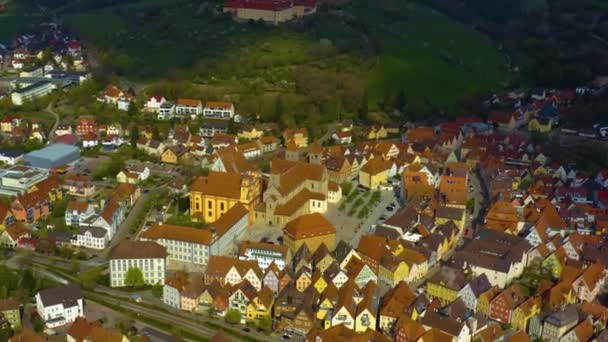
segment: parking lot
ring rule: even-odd
[[[358,245],[360,237],[365,234],[373,233],[373,228],[379,221],[382,222],[399,210],[400,206],[396,190],[383,190],[381,193],[379,203],[371,208],[367,216],[361,219],[354,215],[349,215],[348,203],[343,211],[339,209],[341,202],[337,204],[329,204],[326,216],[335,226],[337,231],[336,237],[336,241],[343,240],[350,243],[354,248]],[[353,191],[358,191],[361,197],[368,198],[370,190],[358,187]],[[342,201],[346,200],[344,197]]]

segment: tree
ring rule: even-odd
[[[71,261],[70,266],[70,272],[73,274],[78,274],[80,270],[80,263],[75,259]]]
[[[406,98],[405,91],[402,89],[400,89],[395,99],[394,107],[401,112],[405,112],[406,104]]]
[[[263,316],[263,317],[259,319],[258,326],[261,329],[267,334],[270,334],[272,331],[272,319],[269,317],[271,316]]]
[[[78,278],[82,286],[86,288],[94,288],[97,283],[100,280],[101,276],[102,269],[99,267],[94,267],[78,274]]]
[[[130,138],[131,146],[136,147],[137,141],[139,138],[139,129],[137,125],[134,125],[131,130],[130,134]]]
[[[284,100],[282,95],[278,95],[276,99],[274,113],[274,120],[278,120],[278,119],[282,118],[284,111]]]
[[[24,289],[29,291],[33,290],[36,286],[36,280],[31,269],[27,268],[22,272],[20,281],[19,285],[21,289]]]
[[[237,310],[233,309],[232,309],[228,311],[226,315],[226,322],[230,323],[231,324],[236,324],[240,323],[241,319],[241,312]]]
[[[139,112],[137,105],[133,102],[132,101],[129,105],[127,113],[130,118],[134,118],[138,116]]]
[[[361,99],[361,103],[358,110],[358,116],[360,120],[364,121],[368,121],[369,109],[368,99],[368,95],[365,91]]]
[[[137,267],[130,267],[127,271],[125,278],[125,285],[129,287],[140,287],[144,285],[145,284],[143,274],[141,270]]]

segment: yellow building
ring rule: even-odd
[[[182,146],[173,146],[171,147],[166,149],[161,155],[161,162],[171,164],[178,164],[182,159],[186,157],[187,153],[187,149]]]
[[[378,189],[381,183],[387,182],[388,177],[388,173],[392,165],[390,161],[385,160],[381,158],[374,158],[369,160],[366,164],[361,167],[359,173],[359,184],[369,189]]]
[[[258,320],[264,317],[271,317],[271,313],[274,300],[274,294],[272,290],[268,287],[264,287],[254,298],[247,306],[246,311],[246,318],[249,320]]]
[[[63,191],[59,179],[56,175],[52,175],[47,178],[39,182],[34,185],[29,189],[28,188],[28,193],[32,193],[38,191],[42,193],[46,193],[50,201],[50,202],[54,202],[59,201],[63,199]]]
[[[251,126],[252,127],[246,127],[242,129],[238,132],[237,136],[239,139],[256,140],[262,137],[264,132],[262,131],[264,130],[259,130],[255,127]]]
[[[528,126],[528,130],[531,132],[549,133],[552,129],[552,120],[549,120],[537,118],[534,118],[529,121]]]
[[[250,214],[250,224],[253,220],[253,207],[260,201],[261,193],[261,185],[258,177],[254,175],[250,176],[233,173],[224,173],[211,171],[207,177],[199,177],[192,183],[190,194],[190,214],[193,219],[202,219],[208,223],[214,222],[237,203],[242,203],[248,210]]]
[[[385,127],[381,125],[374,125],[367,130],[366,136],[368,140],[384,139],[387,137],[388,133]]]
[[[327,248],[331,251],[335,248],[335,238],[336,230],[335,226],[322,215],[318,213],[314,213],[301,216],[287,223],[283,231],[285,244],[293,254],[305,243],[309,250],[316,251],[321,244],[325,244]]]
[[[437,298],[444,304],[448,304],[454,301],[458,296],[458,292],[468,283],[462,270],[445,266],[444,266],[427,282],[426,287],[427,295],[432,298]]]
[[[303,267],[295,277],[295,282],[296,288],[299,292],[303,292],[312,284],[312,280],[310,275]]]
[[[4,231],[6,228],[6,226],[11,224],[16,221],[8,205],[4,204],[0,204],[0,231]]]
[[[303,148],[308,146],[308,132],[306,128],[300,128],[296,129],[286,129],[283,133],[283,137],[286,146],[288,142],[293,142],[297,148]]]
[[[410,267],[406,262],[395,257],[385,256],[387,257],[382,258],[379,269],[379,279],[384,282],[388,283],[389,285],[393,286],[401,281],[406,281],[409,279],[409,275]]]
[[[517,330],[527,331],[529,320],[534,316],[539,314],[542,308],[542,302],[540,297],[537,296],[529,298],[523,303],[514,309],[512,313],[511,320],[512,327]]]
[[[500,287],[494,286],[488,290],[480,295],[477,302],[476,313],[481,313],[485,315],[485,316],[489,316],[490,310],[490,303],[497,295],[501,293]]]
[[[312,284],[313,286],[319,294],[323,293],[328,286],[328,284],[324,277],[323,278],[323,273],[318,269],[316,269],[312,277]]]

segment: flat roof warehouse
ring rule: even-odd
[[[41,149],[29,153],[24,156],[24,162],[28,165],[41,168],[50,169],[59,167],[77,161],[80,157],[80,151],[78,147],[59,143],[55,143]]]

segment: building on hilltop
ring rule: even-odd
[[[276,25],[293,19],[316,13],[317,7],[316,0],[227,0],[224,6],[224,13],[231,13],[235,20],[255,20],[253,21],[261,20],[272,23]]]

